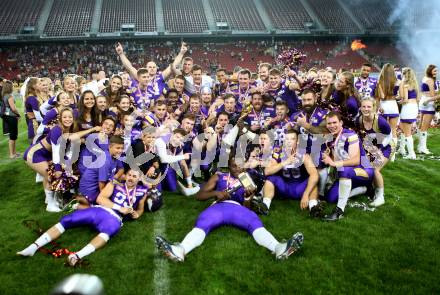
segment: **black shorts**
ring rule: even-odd
[[[14,116],[10,116],[6,115],[4,117],[4,121],[5,121],[8,127],[9,135],[9,139],[12,140],[17,140],[18,132],[18,118]]]

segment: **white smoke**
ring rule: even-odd
[[[422,71],[429,64],[434,64],[440,67],[440,0],[425,0],[421,1],[405,0],[396,0],[392,3],[394,8],[389,20],[390,24],[395,25],[399,27],[399,40],[397,46],[408,64],[418,72]]]

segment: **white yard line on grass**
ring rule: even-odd
[[[157,251],[155,251],[154,266],[154,294],[170,294],[169,289],[169,261],[163,257],[157,254]],[[158,235],[163,235],[166,229],[166,225],[165,216],[163,210],[158,210],[154,219],[154,232],[153,236],[154,238]]]

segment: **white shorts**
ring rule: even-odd
[[[406,123],[411,123],[416,121],[417,120],[418,112],[418,104],[416,103],[410,102],[403,105],[401,110],[400,117],[401,120],[399,121]]]
[[[427,103],[427,105],[422,104],[429,98],[431,98],[423,95],[422,95],[420,100],[419,103],[419,107],[420,113],[425,114],[435,114],[435,105],[434,101],[431,101]]]
[[[398,106],[396,100],[381,100],[380,102],[380,106],[383,110],[383,116],[387,118],[399,117],[399,111]]]

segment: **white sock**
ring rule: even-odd
[[[381,198],[379,197],[383,198],[384,196],[384,189],[382,186],[381,188],[377,187],[375,190],[375,199],[377,198]]]
[[[401,133],[399,140],[399,152],[401,153],[405,153],[406,151],[405,147],[406,145],[406,138],[403,133],[402,135]]]
[[[39,237],[35,242],[23,250],[17,253],[18,254],[24,256],[33,256],[37,250],[47,244],[52,240],[48,233],[45,233]]]
[[[426,131],[424,132],[420,132],[419,141],[418,149],[422,151],[426,150],[427,148],[427,133]]]
[[[272,200],[269,198],[265,198],[267,197],[263,198],[263,202],[267,207],[269,210],[271,203]]]
[[[414,149],[414,144],[413,137],[411,136],[407,137],[406,136],[405,141],[408,152],[409,155],[413,155],[415,154]]]
[[[193,228],[185,237],[183,241],[179,244],[183,247],[185,256],[187,254],[195,248],[201,245],[203,242],[206,236],[205,232],[202,229],[198,228]]]
[[[44,177],[40,174],[38,173],[36,173],[36,178],[35,182],[38,183],[44,182],[43,181]]]
[[[316,200],[309,200],[308,206],[309,208],[309,210],[318,204],[318,201]]]
[[[350,196],[351,189],[352,185],[352,183],[351,179],[339,179],[338,195],[338,199],[337,206],[338,207],[343,211],[344,211],[345,207]]]
[[[95,251],[95,247],[91,244],[87,244],[87,245],[75,254],[81,259],[86,256],[94,252]]]
[[[318,185],[319,195],[324,196],[325,194],[325,187],[327,182],[328,176],[328,172],[327,168],[326,168],[319,170],[319,181]]]
[[[361,186],[359,187],[353,188],[350,193],[350,197],[356,196],[359,195],[365,194],[367,190],[367,187],[365,186]]]
[[[272,252],[275,252],[275,248],[279,243],[269,231],[268,231],[263,227],[256,229],[252,234],[252,235],[254,239],[259,245],[264,247],[268,249]]]
[[[45,203],[48,204],[53,198],[53,194],[54,192],[50,190],[46,189],[44,189],[45,195]]]

